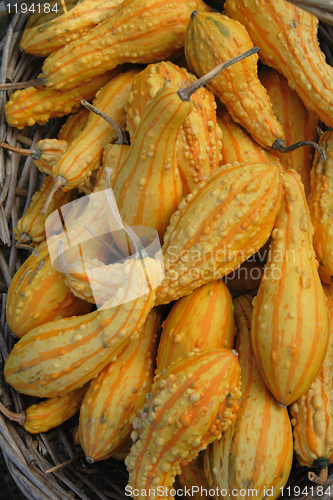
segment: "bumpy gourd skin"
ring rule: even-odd
[[[39,253],[38,257],[32,254],[28,258],[21,266],[14,276],[9,287],[6,305],[6,319],[9,327],[14,334],[20,338],[31,330],[44,324],[58,319],[75,315],[87,314],[91,310],[91,305],[75,297],[65,283],[65,275],[55,270],[52,265],[48,250],[47,242],[42,242],[38,249]]]
[[[264,245],[269,237],[281,203],[282,189],[279,167],[275,164],[251,162],[228,164],[215,171],[202,183],[197,190],[190,194],[180,203],[178,211],[173,214],[164,237],[163,253],[165,270],[165,278],[157,290],[157,304],[164,304],[189,294],[195,289],[206,283],[220,278],[230,273]]]
[[[157,488],[171,488],[175,475],[180,472],[180,464],[184,465],[198,456],[198,453],[214,440],[221,437],[221,432],[227,429],[235,419],[234,413],[238,408],[237,401],[240,395],[240,371],[237,357],[230,350],[220,349],[190,355],[186,358],[172,365],[162,374],[155,377],[153,387],[145,405],[134,422],[132,437],[134,443],[125,462],[129,471],[129,487],[139,490],[138,499],[144,498],[142,491],[151,489],[151,499],[153,489],[157,498]],[[158,497],[164,499],[168,497],[165,489],[163,494],[159,493]]]
[[[147,291],[147,282],[141,262],[130,259],[124,267],[124,272],[128,279],[126,286],[118,290],[119,294],[105,303],[101,309],[80,317],[73,317],[47,323],[31,331],[15,345],[6,362],[4,372],[7,382],[19,392],[40,397],[51,397],[66,394],[82,386],[94,377],[132,340],[136,338],[154,303],[156,291],[151,289]],[[156,262],[155,274],[160,272],[159,266]],[[118,305],[113,306],[116,301]]]
[[[45,232],[45,221],[50,214],[55,210],[66,204],[71,202],[75,195],[75,192],[67,193],[60,191],[56,193],[51,202],[45,215],[41,215],[40,212],[44,205],[44,204],[53,185],[53,178],[49,176],[45,178],[40,190],[36,191],[32,197],[31,202],[26,212],[19,220],[14,228],[15,238],[19,239],[23,233],[31,238],[29,243],[40,243],[45,240],[46,235]]]
[[[167,318],[164,322],[156,361],[157,371],[161,372],[175,362],[186,357],[194,348],[198,351],[206,351],[211,349],[232,348],[234,341],[234,319],[232,298],[226,286],[222,281],[218,280],[204,285],[196,290],[191,295],[182,298],[175,303]]]
[[[313,462],[319,458],[327,458],[331,464],[333,460],[333,396],[332,392],[333,378],[333,292],[331,285],[324,285],[324,290],[327,301],[330,325],[331,329],[328,348],[322,369],[305,394],[291,406],[292,423],[294,427],[294,447],[298,460],[301,465],[312,466]]]
[[[242,380],[242,395],[235,422],[222,436],[221,440],[213,442],[203,453],[203,460],[205,476],[211,488],[229,492],[234,491],[233,495],[237,500],[248,499],[260,500],[265,497],[265,490],[273,488],[273,499],[277,498],[281,492],[280,488],[286,485],[291,469],[293,456],[293,443],[291,425],[287,409],[280,406],[267,388],[256,363],[251,345],[251,325],[252,303],[253,297],[249,295],[242,295],[234,299],[236,326],[237,324],[236,343],[236,349],[238,353]],[[227,494],[223,499],[230,498]],[[244,489],[248,493],[244,496]],[[219,499],[219,495],[213,497]]]
[[[78,111],[70,115],[60,130],[57,137],[60,140],[66,141],[68,144],[72,143],[75,138],[76,138],[86,125],[88,118],[90,114],[90,111],[84,108],[83,108]]]
[[[45,432],[60,425],[68,420],[78,412],[85,394],[88,388],[88,384],[71,392],[65,396],[50,398],[38,404],[34,404],[26,409],[26,418],[23,426],[25,430],[33,434]]]
[[[21,130],[26,126],[32,126],[36,124],[43,125],[52,118],[61,117],[77,111],[81,107],[80,100],[85,99],[90,102],[94,97],[97,91],[102,87],[121,71],[121,68],[117,68],[112,71],[96,76],[87,81],[83,81],[77,86],[68,90],[61,91],[48,88],[44,86],[36,87],[29,87],[26,89],[14,91],[5,107],[6,120],[9,126],[15,127]]]
[[[258,55],[255,54],[226,69],[206,85],[225,105],[232,118],[249,132],[254,140],[264,147],[270,148],[277,139],[284,139],[284,133],[280,124],[274,115],[268,94],[259,81],[257,67]],[[219,64],[228,60],[250,49],[254,46],[245,28],[236,21],[218,13],[197,12],[192,15],[186,30],[185,47],[185,54],[189,65],[193,72],[200,77],[207,73]]]
[[[282,179],[284,191],[282,205],[273,230],[271,246],[266,267],[266,274],[262,280],[258,294],[254,300],[254,308],[252,318],[252,345],[259,368],[268,387],[279,403],[288,406],[303,395],[315,378],[322,366],[327,348],[329,332],[328,313],[324,294],[317,270],[317,263],[313,246],[313,229],[301,179],[295,171],[290,170],[282,174]]]
[[[290,145],[303,140],[317,141],[317,128],[319,119],[317,114],[307,109],[295,91],[290,88],[285,77],[275,70],[266,67],[259,74],[260,81],[266,89],[270,98],[273,107],[273,111],[284,129],[286,145]],[[308,196],[310,189],[310,173],[314,152],[314,148],[310,146],[305,146],[288,153],[275,152],[285,169],[292,169],[298,172],[303,182],[306,196]]]
[[[328,131],[320,136],[319,143],[327,155],[327,159],[323,164],[319,155],[315,154],[313,165],[310,174],[311,191],[308,198],[308,204],[314,229],[313,244],[319,264],[319,274],[323,282],[328,283],[332,283],[333,269],[333,228],[332,219],[333,201],[332,197],[333,181],[333,131]]]
[[[68,1],[66,5],[68,11],[62,15],[57,15],[55,19],[43,22],[41,19],[34,21],[34,19],[29,19],[21,40],[20,45],[25,52],[43,57],[47,56],[58,50],[67,44],[81,36],[88,31],[92,29],[105,19],[113,14],[117,7],[121,4],[122,0],[85,0],[76,4],[69,10]],[[30,17],[34,18],[34,14]]]
[[[216,104],[214,95],[207,89],[203,87],[191,96],[192,110],[181,126],[178,132],[176,147],[177,166],[181,177],[185,193],[187,194],[197,188],[198,184],[220,165],[222,158],[220,153],[221,147],[221,133],[216,121]],[[127,129],[132,137],[144,113],[146,104],[154,98],[158,90],[164,86],[165,82],[169,82],[178,88],[182,88],[197,80],[195,76],[189,73],[184,69],[168,61],[162,62],[150,65],[134,79],[127,107]]]
[[[191,12],[196,9],[203,10],[211,10],[202,0],[180,0],[176,3],[172,3],[168,0],[161,0],[158,4],[153,0],[125,0],[118,8],[112,17],[106,20],[88,33],[64,47],[46,59],[43,66],[43,73],[46,79],[46,86],[58,89],[72,88],[84,79],[88,79],[112,69],[121,64],[129,62],[134,63],[147,64],[167,59],[172,55],[177,54],[184,44],[184,34]]]
[[[191,489],[191,497],[195,500],[202,500],[203,497],[201,493],[204,489],[209,490],[210,486],[205,476],[204,471],[204,465],[203,461],[204,455],[204,450],[198,454],[198,457],[190,462],[186,465],[181,467],[181,473],[176,476],[175,483],[175,489],[178,489],[178,486]],[[199,487],[199,491],[197,491],[196,487]]]
[[[161,323],[161,313],[155,308],[149,314],[143,326],[140,331],[139,338],[126,347],[124,351],[93,380],[85,397],[80,410],[80,437],[81,445],[86,456],[95,461],[107,459],[122,448],[130,438],[133,421],[139,410],[145,403],[146,395],[151,391],[154,375],[154,368],[157,344]]]
[[[102,118],[91,111],[86,125],[53,168],[53,177],[61,176],[65,178],[67,182],[63,190],[66,191],[74,188],[84,181],[91,175],[92,171],[100,166],[102,162],[103,152],[103,148],[109,143],[117,140],[117,133],[114,127]],[[93,102],[94,106],[101,111],[109,115],[118,123],[121,128],[125,129],[126,119],[125,104],[127,102],[134,76],[138,74],[139,70],[133,69],[119,75],[113,79],[98,92]]]
[[[333,80],[333,68],[325,62],[325,56],[320,49],[317,34],[319,21],[316,17],[284,0],[226,0],[225,7],[228,15],[243,24],[247,30],[254,44],[261,48],[259,55],[264,63],[280,71],[286,78],[290,87],[295,90],[307,108],[315,112],[326,125],[333,126],[333,98],[332,94]]]
[[[40,156],[39,160],[35,159],[33,161],[36,167],[42,172],[48,175],[52,175],[53,167],[61,158],[63,154],[64,154],[68,147],[68,143],[63,140],[45,138],[37,142],[36,147],[40,152]]]

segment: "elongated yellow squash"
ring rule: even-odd
[[[65,140],[68,144],[72,143],[74,139],[78,136],[85,126],[88,119],[90,113],[88,109],[83,108],[78,111],[70,115],[69,116],[64,124],[61,128],[59,132],[57,138],[60,140]]]
[[[195,289],[208,282],[216,280],[230,273],[262,247],[269,237],[281,203],[282,188],[279,167],[272,163],[249,162],[228,164],[215,171],[201,184],[197,190],[186,197],[181,203],[177,212],[172,216],[164,238],[163,251],[165,270],[165,277],[157,291],[157,304],[164,304],[189,294]]]
[[[80,412],[80,441],[87,460],[92,461],[105,460],[121,449],[129,439],[133,429],[132,424],[140,408],[144,405],[146,398],[152,387],[157,344],[161,322],[161,314],[157,309],[153,309],[149,314],[140,332],[138,339],[134,341],[111,363],[93,380],[83,401]]]
[[[223,281],[219,280],[202,286],[186,297],[182,298],[175,303],[167,318],[164,322],[156,360],[157,372],[160,372],[167,368],[174,362],[184,358],[194,349],[198,351],[206,351],[211,349],[232,348],[234,341],[234,319],[232,297]]]
[[[282,174],[284,192],[281,210],[276,220],[272,236],[272,241],[265,274],[256,297],[252,319],[252,345],[259,368],[267,385],[279,403],[288,406],[304,394],[320,370],[326,353],[329,332],[328,315],[326,301],[317,270],[317,263],[313,247],[313,229],[301,179],[295,171],[290,170]]]
[[[167,488],[172,486],[176,474],[180,472],[180,464],[185,465],[198,456],[199,451],[205,448],[212,441],[221,437],[221,432],[227,429],[235,419],[234,413],[238,408],[237,401],[240,395],[240,371],[237,357],[230,350],[218,349],[194,354],[173,364],[162,374],[155,377],[153,388],[145,405],[139,413],[139,418],[134,420],[134,430],[132,436],[134,443],[125,462],[129,471],[129,487],[138,490],[137,499],[144,499],[144,491],[150,490],[157,496],[157,490],[161,499],[168,498]]]
[[[267,388],[256,363],[251,345],[251,325],[252,303],[252,295],[241,295],[234,300],[235,314],[237,328],[236,339],[236,349],[238,353],[242,380],[242,395],[235,422],[222,435],[221,439],[212,443],[203,453],[203,462],[206,479],[210,487],[215,491],[227,492],[222,494],[222,498],[229,499],[229,492],[233,492],[233,496],[238,500],[242,498],[260,500],[265,497],[266,491],[273,491],[273,500],[279,496],[289,477],[293,456],[293,446],[292,431],[287,409],[280,406]],[[219,494],[215,493],[214,499],[221,498]]]

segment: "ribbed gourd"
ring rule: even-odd
[[[254,300],[254,307],[252,319],[252,345],[259,368],[266,383],[272,393],[280,404],[287,406],[301,397],[312,383],[322,366],[327,348],[329,332],[328,315],[325,297],[317,269],[317,263],[313,246],[313,228],[301,178],[295,171],[290,170],[282,174],[283,190],[282,206],[274,226],[270,250],[266,266],[266,272],[260,285],[258,294]]]
[[[85,0],[80,2],[75,2],[73,6],[66,4],[67,12],[57,16],[53,19],[46,21],[37,18],[29,19],[25,29],[19,46],[27,53],[45,57],[53,53],[72,41],[77,39],[87,32],[112,15],[116,8],[121,4],[122,0]]]
[[[78,111],[68,116],[66,121],[58,133],[57,138],[60,140],[66,141],[69,144],[73,142],[73,141],[79,134],[82,131],[86,124],[90,113],[88,109],[83,108]]]
[[[222,156],[222,160],[221,165],[238,162],[258,161],[264,163],[276,163],[280,165],[277,156],[270,151],[262,147],[255,141],[252,138],[245,129],[235,122],[233,120],[227,110],[222,108],[222,106],[218,106],[217,113],[217,122],[222,132],[223,139],[221,152]]]
[[[216,280],[230,273],[239,266],[266,243],[273,228],[274,222],[280,207],[282,192],[280,168],[275,164],[247,162],[224,165],[210,175],[199,187],[196,191],[190,194],[180,203],[178,211],[172,216],[164,237],[163,252],[165,271],[165,278],[157,290],[157,304],[164,304],[189,294],[195,289],[208,282]]]
[[[222,281],[218,280],[204,285],[196,290],[191,295],[182,298],[175,303],[163,325],[156,362],[157,372],[161,372],[175,362],[186,357],[192,350],[201,351],[224,348],[232,349],[234,341],[234,318],[232,298],[226,286]]]
[[[237,401],[240,395],[240,371],[237,357],[231,350],[217,349],[191,355],[170,366],[164,373],[155,377],[153,387],[145,405],[134,422],[134,430],[132,434],[133,445],[125,462],[129,471],[129,487],[133,490],[138,489],[138,499],[144,498],[144,491],[150,490],[150,496],[157,497],[157,490],[161,499],[169,498],[166,489],[172,486],[176,474],[180,472],[180,465],[185,465],[197,457],[199,452],[214,440],[221,437],[221,433],[229,427],[235,418],[235,412],[238,408]]]
[[[154,368],[157,344],[161,323],[161,314],[157,309],[153,309],[149,314],[143,326],[140,331],[139,338],[126,347],[124,351],[97,376],[92,382],[82,404],[80,412],[80,442],[88,462],[104,460],[123,448],[130,436],[133,429],[132,424],[139,410],[145,403],[146,395],[151,391],[154,375]]]
[[[109,144],[105,146],[103,153],[103,162],[101,168],[98,170],[96,178],[96,184],[93,192],[98,192],[105,189],[105,176],[106,168],[112,169],[112,175],[110,179],[109,187],[113,188],[116,177],[117,176],[121,166],[121,162],[122,158],[126,155],[128,151],[129,145],[124,144],[120,145],[116,144]]]
[[[72,143],[62,157],[53,168],[53,176],[55,180],[55,188],[62,187],[65,192],[74,188],[87,179],[91,174],[93,170],[99,167],[102,163],[103,149],[105,145],[117,139],[117,132],[108,122],[93,112],[91,112],[84,128]],[[125,128],[126,119],[125,106],[130,92],[133,79],[140,70],[133,69],[121,74],[114,78],[97,93],[93,103],[96,108],[112,117],[118,123],[121,128]]]
[[[311,141],[317,141],[317,128],[319,119],[316,113],[307,109],[295,91],[290,88],[286,79],[282,74],[275,70],[267,67],[259,71],[259,77],[261,82],[266,89],[270,98],[273,108],[273,112],[282,126],[285,134],[285,141],[287,145],[306,140]],[[305,146],[288,153],[275,152],[285,169],[293,169],[299,173],[303,182],[306,196],[308,196],[310,189],[310,173],[314,152],[313,148],[309,146]]]
[[[40,189],[33,194],[31,202],[27,210],[24,214],[18,221],[14,229],[15,237],[17,241],[17,246],[21,244],[28,245],[35,245],[40,243],[45,240],[46,236],[45,229],[45,219],[55,210],[66,204],[71,202],[75,194],[74,192],[66,193],[60,191],[54,196],[46,214],[41,216],[40,212],[52,188],[54,182],[52,177],[48,176],[44,180]]]
[[[272,491],[270,498],[276,499],[288,480],[292,464],[293,454],[293,442],[291,425],[287,409],[280,406],[267,388],[256,363],[251,345],[251,325],[252,303],[253,297],[249,295],[242,295],[234,299],[235,315],[237,328],[236,339],[236,349],[238,353],[242,382],[242,394],[235,422],[222,434],[222,438],[218,441],[214,441],[203,453],[203,459],[204,471],[209,487],[215,491],[228,492],[220,495],[215,493],[214,498],[229,498],[229,492],[233,492],[233,496],[238,500],[242,498],[260,500],[265,497],[266,492]]]
[[[291,422],[293,425],[294,447],[299,463],[308,467],[314,467],[324,475],[324,480],[319,484],[323,484],[327,478],[327,470],[328,464],[333,462],[333,395],[332,391],[333,363],[333,294],[332,285],[324,285],[324,290],[327,301],[330,325],[330,334],[328,347],[323,366],[321,370],[305,394],[292,405],[290,409],[292,418]],[[309,478],[314,477],[311,472]]]
[[[133,257],[124,263],[124,274],[127,279],[122,288],[98,310],[80,317],[73,317],[47,323],[29,332],[14,347],[6,361],[4,372],[7,382],[20,393],[42,397],[52,397],[66,394],[82,386],[97,375],[125,346],[136,338],[154,304],[156,291],[153,287],[155,279],[159,279],[162,271],[159,265],[155,260],[145,257],[144,262]]]
[[[38,169],[43,173],[50,175],[52,174],[52,170],[54,165],[60,160],[62,156],[68,148],[68,144],[66,141],[62,140],[46,138],[38,141],[34,149],[30,150],[33,162]]]
[[[39,255],[30,255],[15,274],[9,287],[6,305],[6,319],[9,327],[14,334],[20,338],[31,330],[51,321],[75,315],[79,316],[83,314],[87,314],[91,309],[91,305],[75,297],[65,283],[65,278],[64,274],[56,271],[53,267],[50,259],[47,242],[40,243],[38,250]]]
[[[123,63],[130,63],[147,64],[167,59],[171,56],[179,53],[184,44],[184,34],[191,12],[196,9],[203,10],[211,10],[202,0],[179,0],[173,4],[167,0],[163,0],[157,4],[154,0],[124,0],[111,17],[83,36],[67,45],[46,59],[42,68],[46,81],[46,86],[58,89],[72,88],[87,79],[110,70]]]
[[[181,177],[185,193],[187,194],[196,188],[198,184],[214,170],[219,167],[222,158],[220,153],[221,147],[221,134],[216,122],[216,104],[214,96],[209,90],[203,87],[193,94],[191,112],[180,127],[177,138],[176,149],[177,166]],[[134,79],[127,107],[127,129],[132,137],[144,113],[146,104],[154,98],[158,90],[167,82],[179,88],[186,86],[196,80],[195,76],[189,73],[184,69],[168,61],[162,62],[150,65]]]
[[[227,69],[211,81],[207,86],[225,105],[233,120],[240,124],[251,134],[252,138],[262,146],[268,148],[272,147],[277,139],[284,140],[284,132],[273,112],[269,97],[266,90],[259,81],[257,67],[258,55],[255,54],[248,58]],[[190,68],[197,76],[201,76],[211,70],[215,65],[223,62],[253,47],[253,42],[246,30],[240,23],[219,13],[193,12],[186,30],[185,47],[185,54]]]
[[[178,485],[186,491],[185,488],[189,489],[191,493],[191,497],[195,500],[202,500],[203,497],[202,492],[205,490],[209,491],[210,487],[204,473],[204,465],[203,461],[204,455],[204,450],[198,454],[198,457],[190,462],[186,465],[181,468],[181,473],[176,476],[175,484],[175,488],[178,489]]]
[[[290,87],[297,92],[307,108],[315,112],[327,126],[333,126],[333,99],[331,90],[333,86],[333,68],[325,62],[325,57],[320,49],[317,34],[319,21],[316,17],[302,9],[284,0],[226,0],[225,7],[228,15],[243,24],[247,30],[254,44],[261,48],[259,55],[264,63],[276,69],[284,75]]]
[[[100,75],[95,76],[88,81],[83,81],[77,86],[68,90],[56,90],[43,86],[35,87],[31,87],[21,90],[16,90],[11,96],[5,107],[6,120],[9,126],[18,128],[21,131],[26,125],[31,127],[36,124],[43,125],[52,118],[62,117],[78,110],[81,106],[80,100],[83,99],[90,101],[95,97],[96,92],[110,81],[114,77],[120,73],[121,68],[115,68],[114,70]]]
[[[319,274],[323,282],[328,283],[332,283],[333,269],[333,241],[332,237],[333,227],[331,216],[333,207],[332,200],[333,178],[333,134],[330,130],[320,135],[319,143],[326,153],[328,159],[323,163],[320,157],[316,152],[314,159],[312,168],[310,174],[310,185],[311,191],[308,197],[308,203],[311,216],[311,220],[314,228],[313,244],[319,264]]]

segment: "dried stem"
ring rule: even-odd
[[[101,243],[111,250],[111,251],[114,255],[120,259],[123,259],[124,257],[114,246],[109,243],[105,241],[87,225],[84,225],[84,228],[95,238]]]
[[[25,156],[27,156],[31,157],[35,160],[39,160],[41,156],[41,151],[40,149],[36,147],[33,149],[29,150],[21,148],[17,148],[8,144],[4,142],[0,141],[0,146],[15,153]]]
[[[81,453],[80,454],[68,460],[67,461],[57,465],[43,472],[46,474],[49,474],[57,471],[65,467],[78,459],[85,456],[83,455],[85,454]]]
[[[0,90],[10,90],[8,89],[14,90],[23,89],[32,86],[36,87],[37,86],[45,85],[46,82],[45,77],[41,77],[43,78],[40,78],[24,82],[20,82],[6,83],[0,84]]]
[[[63,187],[67,184],[67,182],[65,178],[59,175],[58,175],[55,180],[54,186],[53,187],[50,192],[44,205],[41,212],[41,215],[45,215],[47,212],[49,206],[54,195],[57,190]]]
[[[22,413],[15,413],[9,410],[0,402],[0,412],[10,419],[10,420],[18,422],[21,425],[23,425],[26,419],[26,416],[24,412]]]
[[[129,144],[124,133],[118,123],[112,118],[103,112],[99,110],[94,106],[88,102],[84,99],[81,99],[81,104],[88,110],[93,112],[102,118],[114,127],[116,131],[118,136],[117,140],[114,144],[124,145],[128,145]]]
[[[39,256],[39,251],[34,247],[30,245],[17,242],[16,243],[16,248],[21,249],[27,250],[31,252],[31,253],[37,257]]]
[[[326,467],[320,471],[319,476],[317,475],[313,472],[309,472],[308,475],[308,479],[311,481],[316,483],[320,485],[324,485],[326,483],[328,475],[328,468]]]
[[[326,161],[327,157],[325,152],[316,142],[307,140],[298,142],[289,146],[285,146],[284,141],[280,139],[277,139],[272,146],[272,149],[276,150],[283,153],[288,153],[293,151],[299,148],[300,147],[307,146],[311,146],[315,148],[319,153],[321,157],[321,161],[324,162]]]

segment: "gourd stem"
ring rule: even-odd
[[[32,241],[32,240],[31,236],[27,233],[23,232],[25,233],[21,233],[19,238],[17,242],[19,244],[27,244],[29,245]]]
[[[20,413],[15,413],[9,410],[1,403],[0,404],[0,412],[10,419],[10,420],[18,422],[21,426],[23,425],[26,419],[26,416],[24,412]]]
[[[105,241],[87,225],[84,225],[84,228],[95,238],[108,248],[110,249],[113,254],[117,257],[122,260],[124,257],[113,245]]]
[[[32,86],[36,87],[37,86],[45,85],[46,81],[44,77],[33,80],[31,80],[24,82],[17,82],[0,84],[0,90],[14,90],[23,89]]]
[[[192,94],[196,92],[200,88],[205,85],[214,78],[225,69],[234,64],[260,51],[260,48],[256,46],[240,55],[234,57],[227,61],[222,63],[206,74],[185,88],[179,89],[177,92],[182,101],[189,101]]]
[[[128,145],[129,144],[124,133],[121,128],[115,120],[103,112],[99,110],[94,106],[88,102],[84,99],[81,99],[81,104],[88,110],[93,112],[102,118],[114,127],[116,131],[118,136],[117,140],[114,144],[124,145]]]
[[[316,483],[320,485],[324,485],[326,483],[328,475],[328,468],[326,467],[320,471],[319,476],[317,475],[313,472],[309,472],[308,475],[308,479],[311,481]]]
[[[21,148],[17,148],[10,145],[4,142],[0,141],[0,146],[15,153],[25,156],[27,156],[31,157],[35,160],[39,160],[41,156],[41,151],[40,149],[36,147],[36,148],[30,150]]]
[[[57,471],[72,463],[73,462],[82,457],[84,457],[84,455],[85,454],[81,453],[76,456],[64,462],[45,471],[44,470],[44,474],[49,474]]]
[[[278,139],[272,144],[272,149],[284,153],[288,153],[293,151],[299,148],[300,147],[307,146],[311,146],[313,147],[319,152],[321,159],[322,162],[325,162],[327,158],[325,151],[322,149],[320,145],[313,141],[306,140],[304,141],[300,141],[289,146],[285,146],[284,141],[280,139]]]
[[[41,215],[45,215],[47,211],[51,201],[55,193],[59,188],[64,187],[67,183],[66,179],[62,176],[58,175],[55,180],[55,182],[51,190],[43,207],[41,213]]]
[[[19,249],[24,249],[29,251],[34,255],[37,257],[39,256],[39,252],[37,249],[30,245],[29,244],[21,243],[18,241],[17,241],[15,246]]]
[[[64,255],[64,243],[61,239],[58,243],[58,258],[64,273],[66,273],[69,266],[69,264]]]

